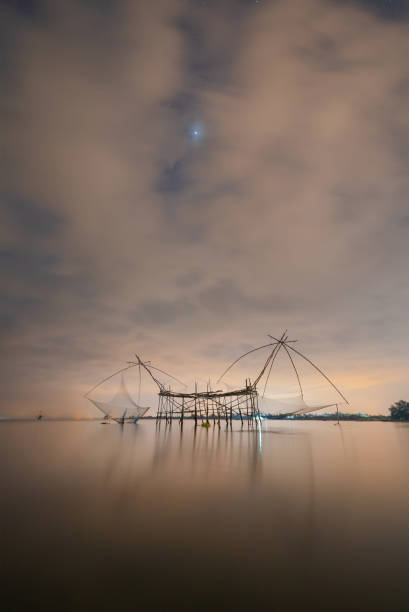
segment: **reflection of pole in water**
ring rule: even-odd
[[[253,484],[255,481],[255,476],[260,474],[261,463],[262,455],[262,445],[261,428],[258,419],[256,419],[256,427],[251,429],[253,431],[248,431],[249,441],[253,448],[252,451],[251,473]]]
[[[193,432],[193,441],[192,450],[192,454],[194,454],[196,446],[197,434],[197,429],[195,425]]]
[[[314,549],[315,542],[316,520],[316,486],[313,453],[310,436],[309,434],[304,434],[301,439],[306,441],[306,454],[307,460],[305,464],[307,468],[308,476],[305,482],[309,483],[309,494],[307,498],[308,499],[305,518],[304,547],[306,557],[310,559]]]
[[[259,416],[256,418],[257,422],[258,437],[259,443],[259,451],[261,457],[263,451],[262,442],[262,422],[260,416]]]
[[[343,426],[338,422],[339,426],[340,424],[339,430],[341,439],[341,443],[342,447],[343,456],[344,462],[346,458],[345,443],[343,428]]]
[[[131,493],[133,488],[131,485],[132,467],[135,460],[135,456],[134,449],[136,438],[139,432],[141,431],[136,428],[132,428],[130,432],[132,436],[131,443],[128,442],[127,446],[129,457],[127,464],[124,471],[124,479],[123,477],[121,496],[119,500],[122,505],[124,505],[126,501],[128,504],[133,499]]]
[[[339,425],[340,424],[339,419],[339,407],[337,402],[336,407],[337,422],[336,425]]]
[[[156,434],[154,440],[154,449],[152,461],[152,473],[156,468],[157,466],[164,462],[164,459],[168,456],[170,448],[171,434],[171,429],[167,422],[165,422],[165,426],[163,430],[156,430]]]
[[[150,474],[172,464],[172,455],[178,463],[194,472],[199,468],[202,473],[213,471],[223,471],[227,468],[243,475],[247,473],[250,480],[254,482],[254,477],[260,473],[263,448],[263,431],[262,424],[260,420],[249,430],[243,430],[239,424],[237,429],[230,427],[230,423],[226,424],[225,428],[205,428],[195,427],[194,420],[186,431],[187,421],[184,428],[178,428],[176,433],[169,425],[155,428],[154,447],[151,463]]]
[[[182,454],[183,438],[183,415],[181,425],[179,432],[179,456],[183,455]]]

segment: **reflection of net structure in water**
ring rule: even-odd
[[[209,384],[206,391],[197,391],[197,384],[194,391],[176,391],[162,382],[158,375],[163,375],[186,388],[185,384],[148,362],[143,362],[137,354],[135,362],[128,362],[128,366],[120,370],[102,381],[87,393],[86,397],[107,416],[112,416],[118,405],[125,409],[121,418],[123,423],[128,410],[135,413],[137,419],[149,409],[141,406],[139,401],[141,385],[141,372],[145,371],[160,391],[156,418],[168,420],[179,419],[181,423],[187,418],[207,424],[209,420],[230,422],[234,419],[251,420],[258,418],[264,414],[275,416],[300,415],[330,407],[338,407],[338,403],[309,406],[304,399],[304,393],[294,357],[298,356],[310,364],[333,388],[346,404],[348,402],[342,393],[321,369],[293,346],[294,340],[289,340],[285,331],[279,339],[269,336],[272,342],[250,350],[239,357],[226,369],[218,380],[217,385],[237,363],[248,355],[264,349],[270,349],[267,359],[255,380],[246,379],[244,386],[228,390],[213,390]],[[286,354],[297,379],[300,393],[299,397],[288,399],[275,399],[266,397],[265,393],[275,360],[280,351]],[[121,387],[115,396],[109,401],[99,401],[89,395],[104,383],[117,375],[121,375]],[[138,401],[134,401],[125,386],[123,376],[124,371],[138,367],[139,378]]]
[[[202,472],[218,472],[221,464],[227,469],[225,475],[230,474],[232,469],[243,477],[254,476],[260,471],[263,450],[260,441],[261,423],[256,426],[242,428],[239,421],[232,427],[218,427],[204,428],[194,426],[174,429],[171,425],[159,421],[155,431],[155,451],[152,463],[152,472],[158,468],[162,471],[168,469],[172,471],[175,467],[179,473],[183,470],[195,472],[196,478]]]

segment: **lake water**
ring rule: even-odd
[[[409,610],[409,426],[405,424],[345,422],[338,426],[324,422],[263,422],[261,430],[234,422],[232,428],[211,426],[208,430],[186,421],[182,430],[176,422],[170,427],[143,420],[137,425],[102,425],[97,422],[4,422],[0,424],[1,493],[1,594],[7,610],[21,608],[29,610],[288,610]]]

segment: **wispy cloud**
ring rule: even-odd
[[[248,3],[180,2],[133,3],[39,2],[30,11],[1,7],[5,62],[1,67],[0,128],[3,135],[3,174],[1,192],[2,331],[7,352],[3,371],[5,401],[23,411],[35,401],[80,406],[79,390],[138,348],[150,358],[171,358],[176,368],[190,368],[189,376],[205,376],[223,368],[223,362],[243,346],[263,341],[266,332],[288,328],[348,386],[348,365],[353,361],[359,372],[350,373],[351,387],[356,389],[361,369],[363,384],[369,367],[381,372],[403,371],[407,364],[409,290],[407,283],[408,236],[409,88],[409,26],[403,4],[391,14],[362,2],[309,1]],[[189,128],[196,122],[203,124],[203,139],[189,139]],[[389,386],[377,407],[395,398]],[[22,365],[25,371],[24,389],[17,384]]]

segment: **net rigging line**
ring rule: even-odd
[[[147,362],[149,365],[142,361],[136,353],[135,355],[138,361],[136,362],[127,362],[133,366],[137,366],[137,365],[141,366],[145,369],[161,391],[165,389],[165,385],[154,376],[151,371],[152,369],[158,371],[168,377],[174,380],[186,388],[187,386],[185,383],[173,376],[163,370],[160,369]]]
[[[240,356],[228,366],[228,367],[217,380],[216,384],[220,382],[229,371],[235,365],[242,359],[248,355],[255,352],[271,346],[276,346],[280,341],[275,338],[275,342],[269,343],[255,348],[248,351]],[[297,342],[297,340],[289,340],[286,342],[292,343]],[[269,361],[271,357],[271,353],[270,355],[267,361]],[[260,375],[256,381],[259,382]],[[262,371],[264,374],[265,368]],[[253,386],[257,383],[255,382]]]
[[[288,357],[290,361],[297,378],[298,383],[300,390],[301,397],[303,400],[304,395],[299,375],[293,359],[292,359],[291,355],[286,346],[288,336],[286,335],[287,331],[286,329],[284,333],[278,342],[280,346],[277,346],[277,350],[271,363],[267,377],[265,383],[263,391],[262,398],[264,398],[266,389],[275,359],[282,345],[285,350]],[[262,377],[263,371],[259,377],[260,378]]]
[[[283,347],[290,360],[297,378],[298,383],[300,390],[302,400],[304,397],[303,391],[299,375],[293,359],[292,359],[291,355],[286,346],[284,342]]]
[[[290,349],[301,357],[313,366],[331,385],[349,406],[349,403],[345,396],[342,393],[325,373],[315,364],[308,358],[292,346],[289,346],[287,342],[285,342],[285,345]],[[269,334],[269,337],[276,341],[276,342],[280,342],[276,338]]]
[[[95,400],[93,400],[89,397],[96,389],[116,376],[123,373],[132,368],[138,367],[139,371],[138,402],[136,404],[126,388],[123,377],[121,379],[121,386],[123,390],[123,395],[127,396],[130,402],[137,408],[143,408],[139,405],[141,389],[141,367],[143,367],[158,386],[160,390],[164,390],[164,385],[152,374],[151,369],[158,371],[186,387],[187,385],[175,377],[164,371],[150,364],[150,362],[148,367],[140,358],[136,353],[137,362],[128,362],[128,365],[114,372],[100,381],[84,394],[84,398],[88,399],[95,404]],[[108,402],[98,402],[98,404],[103,404],[107,406],[111,404]]]
[[[228,367],[218,379],[217,378],[216,384],[218,384],[230,370],[235,364],[243,358],[252,353],[270,346],[276,346],[278,342],[273,342],[275,343],[270,343],[253,349],[245,353],[238,358],[232,363],[228,366]]]
[[[263,391],[262,398],[264,398],[266,389],[270,376],[274,362],[282,345],[283,347],[282,341],[287,339],[286,333],[288,333],[286,329],[279,342],[273,350],[273,351],[269,358],[271,361],[269,370],[265,382]],[[257,379],[254,384],[256,386],[257,382],[261,379],[267,366],[269,360],[267,361],[264,368]]]
[[[104,383],[106,382],[115,376],[123,372],[136,366],[138,364],[133,364],[122,368],[116,371],[112,374],[105,378],[99,382],[86,393],[85,393],[83,397],[86,398],[95,390]]]

